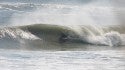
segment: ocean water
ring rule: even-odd
[[[124,1],[120,0],[117,1],[113,0],[58,0],[0,0],[0,70],[125,70],[125,39],[124,12]]]
[[[125,51],[123,50],[106,50],[102,49],[104,50],[93,50],[75,51],[34,51],[10,50],[1,50],[0,55],[0,69],[5,70],[37,70],[65,70],[63,69],[70,70],[124,70],[125,68]]]

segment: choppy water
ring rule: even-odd
[[[65,70],[63,69],[70,70],[125,70],[125,54],[124,50],[105,50],[99,51],[101,50],[91,51],[59,51],[41,51],[29,51],[11,50],[0,50],[0,69],[3,70],[35,70]]]

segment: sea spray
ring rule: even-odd
[[[11,26],[27,25],[34,24],[38,24],[43,23],[48,24],[63,25],[67,26],[72,25],[105,25],[109,24],[109,25],[113,24],[117,24],[117,20],[115,16],[114,15],[115,13],[113,11],[113,7],[103,6],[98,6],[98,4],[92,2],[92,3],[84,5],[73,5],[57,4],[24,4],[20,5],[22,4],[17,5],[13,7],[15,8],[17,6],[18,9],[19,7],[19,9],[23,7],[23,5],[26,6],[27,7],[31,6],[31,10],[30,11],[26,11],[24,6],[23,10],[24,8],[24,11],[16,10],[16,12],[12,14],[11,19],[10,18],[9,23],[11,23]],[[16,9],[14,9],[9,7],[10,9],[14,10]],[[106,21],[105,22],[105,23],[102,22]],[[21,23],[21,24],[19,23],[20,21]]]
[[[122,45],[121,41],[122,42],[121,36],[122,35],[117,32],[109,32],[103,35],[97,36],[88,37],[88,40],[86,40],[90,43],[97,45],[104,45],[113,46],[117,46]]]
[[[110,33],[107,33],[104,35],[107,39],[108,44],[109,42],[109,46],[117,46],[121,45],[121,40],[122,42],[121,38],[121,34],[120,34],[117,32],[108,32]]]
[[[123,35],[118,32],[119,30],[118,26],[119,27],[118,25],[115,29],[115,25],[114,27],[107,27],[107,28],[99,26],[93,26],[95,25],[91,26],[93,25],[89,26],[77,26],[70,28],[74,31],[75,31],[76,34],[80,36],[78,37],[84,41],[84,42],[97,45],[103,45],[114,46],[118,46],[124,44],[122,43],[124,39],[123,40],[124,35]]]

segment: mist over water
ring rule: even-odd
[[[114,7],[112,1],[106,0],[101,0],[103,1],[97,0],[73,0],[69,1],[65,0],[48,0],[50,1],[42,0],[35,1],[29,0],[31,1],[24,0],[26,1],[21,0],[21,1],[12,0],[12,2],[8,1],[1,1],[1,9],[2,11],[1,15],[1,19],[3,19],[3,17],[8,17],[6,18],[8,19],[0,20],[2,25],[8,25],[13,26],[35,24],[43,23],[46,24],[67,25],[65,26],[70,25],[112,25],[119,24],[119,22],[117,18],[116,13],[114,11]]]

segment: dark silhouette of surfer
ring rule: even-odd
[[[64,34],[65,33],[61,33],[61,36],[59,38],[59,43],[65,43],[68,39],[68,35]]]

